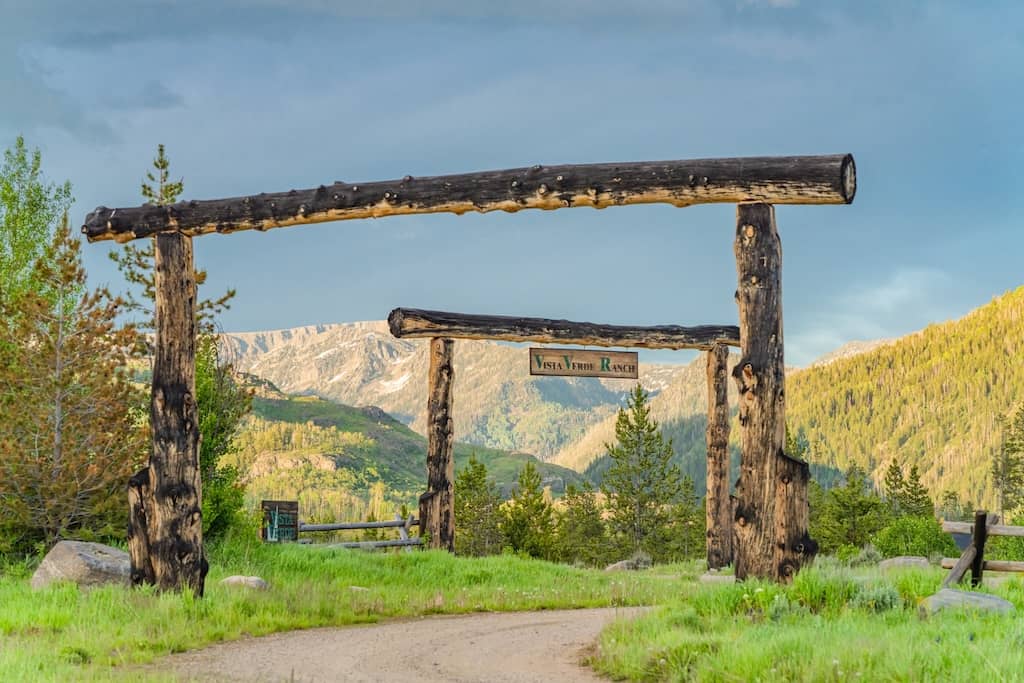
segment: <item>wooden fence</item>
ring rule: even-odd
[[[421,536],[411,537],[408,531],[419,522],[412,515],[404,519],[397,512],[395,520],[385,521],[346,522],[319,524],[309,524],[298,522],[298,503],[294,501],[263,501],[264,521],[261,536],[266,542],[294,541],[308,543],[309,539],[301,539],[299,535],[306,533],[391,528],[397,528],[400,539],[369,541],[353,541],[323,544],[332,547],[340,547],[369,549],[401,547],[411,550],[412,546],[422,546],[423,542]]]
[[[971,586],[981,585],[984,570],[1007,572],[1024,572],[1024,562],[991,560],[984,560],[985,544],[989,536],[1001,536],[1024,537],[1024,527],[993,524],[997,518],[989,515],[986,511],[976,511],[974,522],[943,522],[943,530],[949,533],[971,534],[971,541],[959,558],[943,558],[941,566],[952,570],[942,583],[942,588],[948,588],[962,581],[969,568],[971,575]]]

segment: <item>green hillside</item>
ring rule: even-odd
[[[368,514],[393,516],[395,508],[403,503],[414,506],[425,485],[425,438],[378,409],[350,407],[313,397],[286,396],[270,387],[264,387],[253,400],[253,410],[237,440],[238,450],[229,461],[242,471],[250,499],[298,499],[310,518],[361,518]],[[459,443],[455,447],[456,470],[462,468],[472,454],[484,463],[501,490],[509,491],[524,463],[533,461],[556,496],[571,482],[582,483],[582,475],[557,465],[538,462],[534,456]]]
[[[920,332],[864,354],[793,373],[787,377],[787,418],[791,428],[803,431],[810,443],[813,461],[844,468],[853,462],[867,468],[878,480],[892,459],[919,466],[924,483],[936,498],[947,489],[978,505],[991,505],[995,499],[988,479],[989,462],[1002,441],[1001,417],[1024,398],[1024,286],[997,298],[957,321],[933,325]]]

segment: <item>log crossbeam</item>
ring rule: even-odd
[[[178,232],[191,236],[247,230],[265,230],[313,223],[415,214],[481,212],[584,207],[602,208],[633,204],[664,203],[679,207],[708,203],[737,203],[754,201],[775,204],[849,204],[856,193],[856,168],[851,154],[813,156],[763,157],[541,166],[472,173],[361,183],[338,182],[309,189],[210,200],[186,201],[167,206],[146,206],[112,209],[101,206],[88,215],[82,228],[89,241],[112,240],[124,242],[164,232]]]
[[[587,346],[663,349],[692,349],[709,350],[717,345],[740,346],[740,334],[738,326],[718,325],[687,327],[673,325],[655,326],[621,326],[538,318],[525,318],[510,316],[476,315],[396,307],[388,316],[389,328],[394,336],[400,338],[449,338],[539,343],[556,343]]]

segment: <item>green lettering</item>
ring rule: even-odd
[[[535,354],[535,358],[537,365],[538,369],[542,368],[543,364],[542,360],[543,356],[539,354]]]
[[[569,370],[572,366],[571,361],[571,356],[567,355],[564,355],[563,358],[565,362],[565,368]]]
[[[610,371],[610,358],[605,357],[601,357],[600,360],[601,361],[600,370],[603,372]]]

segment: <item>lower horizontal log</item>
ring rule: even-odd
[[[395,337],[406,338],[441,337],[449,338],[542,343],[557,343],[590,346],[665,349],[693,349],[708,350],[717,345],[739,346],[739,327],[726,325],[710,325],[691,327],[672,325],[650,326],[623,326],[540,318],[525,318],[512,316],[480,315],[402,308],[395,308],[388,316],[390,330]]]
[[[400,539],[396,540],[348,542],[326,544],[322,547],[336,547],[364,549],[369,549],[413,546],[422,545],[422,540],[418,537],[405,540]]]
[[[406,527],[406,520],[385,520],[387,521],[363,522],[337,523],[317,524],[301,524],[298,529],[300,533],[368,529],[381,528]],[[419,523],[414,519],[412,525]]]
[[[1006,572],[1024,572],[1024,562],[1016,561],[985,560],[983,564],[986,571]],[[960,558],[943,558],[940,565],[944,569],[953,569]]]
[[[1024,527],[1020,526],[996,525],[988,525],[987,536],[999,536],[1024,537]],[[972,534],[974,526],[972,522],[943,522],[942,527],[943,531],[950,533]]]

